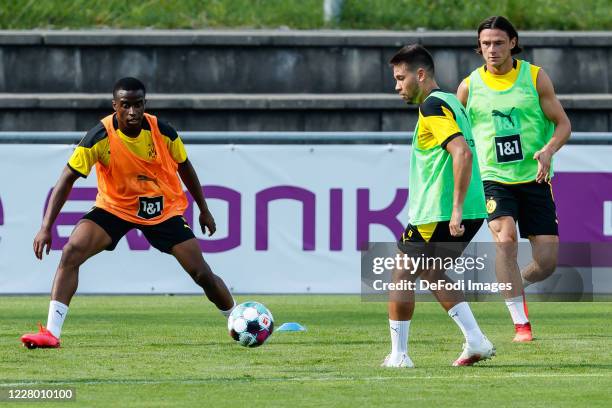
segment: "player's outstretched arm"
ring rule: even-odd
[[[460,84],[457,90],[457,94],[456,95],[459,100],[463,105],[464,107],[467,105],[467,101],[469,96],[469,88],[467,84],[466,83],[466,79],[464,79]]]
[[[202,190],[201,185],[196,172],[188,158],[183,162],[178,165],[178,172],[181,179],[191,194],[195,202],[198,206],[200,210],[199,222],[203,233],[205,234],[207,227],[209,236],[214,234],[216,230],[216,225],[214,219],[207,206]]]
[[[79,178],[78,174],[66,165],[63,171],[51,194],[41,227],[34,239],[33,248],[35,255],[38,259],[42,259],[43,251],[48,255],[50,251],[52,241],[51,238],[51,228],[61,209],[66,201],[74,183]]]
[[[533,158],[538,161],[538,172],[535,180],[540,183],[547,180],[549,173],[552,156],[566,143],[570,136],[571,132],[571,123],[555,93],[552,82],[547,74],[540,68],[537,78],[537,89],[540,101],[540,105],[545,116],[555,124],[555,129],[550,141],[541,149],[535,153]]]
[[[455,237],[459,237],[463,235],[465,228],[461,225],[462,217],[463,205],[471,179],[473,155],[463,137],[455,137],[446,145],[446,149],[452,157],[453,163],[454,188],[453,201],[453,209],[451,219],[449,223],[450,234]]]

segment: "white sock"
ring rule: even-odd
[[[229,318],[230,315],[233,310],[236,306],[235,300],[233,300],[233,305],[230,309],[223,311],[224,310],[220,310],[220,312],[226,319]]]
[[[452,318],[459,327],[463,334],[467,343],[470,344],[480,344],[484,336],[478,325],[472,312],[467,302],[464,301],[455,305],[448,311],[448,315]]]
[[[391,337],[392,351],[392,355],[407,354],[408,348],[408,340],[409,332],[410,320],[404,321],[398,321],[389,319],[390,333]]]
[[[59,339],[64,321],[68,312],[68,306],[60,302],[52,300],[50,303],[47,322],[46,329]]]
[[[521,275],[523,287],[524,289],[533,284],[535,282],[531,282],[527,280],[523,277]]]
[[[529,322],[528,318],[525,312],[524,300],[523,296],[516,296],[518,297],[510,298],[505,300],[506,305],[509,311],[514,324],[525,324]]]

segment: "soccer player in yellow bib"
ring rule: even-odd
[[[512,284],[513,290],[502,292],[515,326],[514,341],[525,342],[533,339],[523,288],[530,284],[544,280],[553,273],[556,267],[559,242],[556,209],[550,184],[552,173],[552,157],[567,141],[571,132],[570,122],[555,94],[551,80],[541,68],[512,56],[522,51],[518,43],[518,34],[512,24],[502,15],[486,18],[478,27],[478,52],[483,56],[485,64],[471,73],[459,86],[457,96],[466,108],[472,128],[487,202],[488,225],[496,244],[496,273],[498,281]],[[517,261],[517,221],[521,238],[528,238],[532,246],[533,261],[520,272]]]

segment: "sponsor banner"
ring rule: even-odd
[[[372,145],[187,145],[188,154],[198,174],[219,230],[213,237],[205,237],[197,224],[198,213],[191,200],[185,218],[193,226],[206,260],[235,292],[262,293],[360,293],[360,249],[367,248],[368,242],[389,242],[400,236],[407,222],[408,174],[410,146]],[[40,261],[33,256],[32,245],[51,191],[72,151],[72,146],[9,144],[0,148],[0,293],[48,293],[65,244],[76,222],[92,207],[96,193],[96,173],[77,181],[52,230],[53,242],[50,254]],[[591,242],[606,243],[612,241],[612,146],[567,146],[556,156],[553,189],[557,204],[561,239],[566,242]],[[79,293],[200,293],[199,289],[173,258],[152,248],[139,231],[133,229],[112,252],[106,251],[87,261],[80,269]],[[601,251],[600,266],[612,266],[605,246]],[[474,239],[482,242],[491,240],[485,225]],[[564,261],[570,266],[585,260],[573,258]]]

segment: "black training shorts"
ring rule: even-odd
[[[551,184],[534,182],[515,184],[507,184],[491,181],[484,181],[484,189],[489,222],[501,216],[512,216],[518,223],[521,238],[538,235],[558,235],[558,222],[556,212],[556,208],[553,197]]]
[[[111,237],[112,243],[105,249],[109,251],[114,250],[117,244],[124,235],[130,230],[135,228],[140,230],[151,245],[164,253],[171,253],[172,248],[177,244],[181,243],[190,239],[195,238],[193,232],[183,217],[178,215],[170,218],[158,224],[152,225],[141,225],[126,221],[100,208],[94,207],[91,211],[84,215],[82,219],[90,220],[100,226]]]
[[[461,222],[465,229],[464,234],[460,237],[454,237],[450,234],[449,225],[449,221],[442,221],[438,222],[434,230],[430,239],[426,242],[420,233],[417,225],[408,224],[397,245],[400,251],[410,256],[418,256],[422,254],[433,256],[445,254],[455,257],[460,255],[465,248],[474,237],[483,224],[484,219],[468,219]]]

